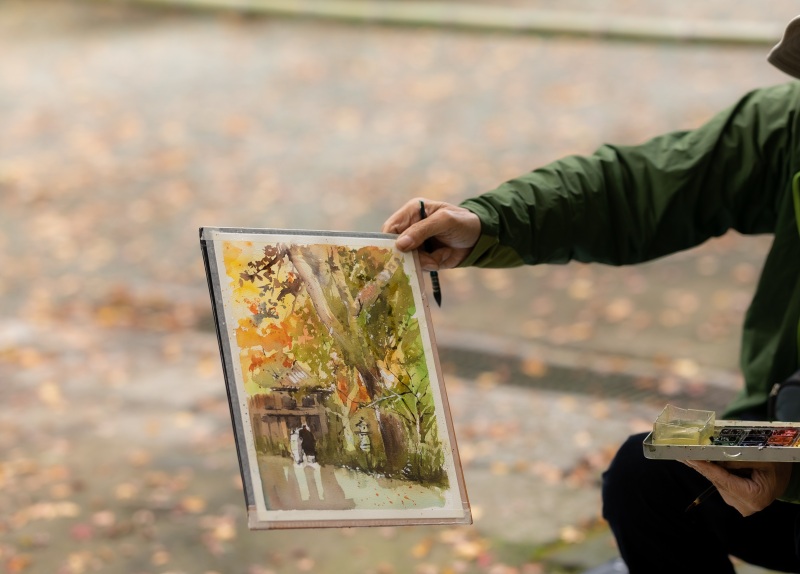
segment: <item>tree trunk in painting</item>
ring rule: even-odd
[[[383,437],[387,460],[387,469],[391,474],[402,470],[408,461],[409,450],[406,441],[406,435],[403,430],[403,426],[399,418],[392,413],[385,413],[381,418],[381,430]]]
[[[396,255],[390,259],[383,271],[354,298],[348,288],[336,250],[324,245],[304,246],[292,246],[286,249],[286,254],[303,281],[316,312],[341,351],[346,361],[356,372],[372,403],[379,398],[382,386],[382,377],[375,358],[370,349],[364,332],[358,324],[359,314],[367,310],[378,297],[381,289],[391,278],[402,262]],[[382,446],[390,462],[402,447],[397,438],[398,433],[388,430],[376,406],[375,411],[381,435]]]

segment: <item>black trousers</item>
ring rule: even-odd
[[[691,468],[677,461],[653,460],[644,457],[642,443],[646,434],[632,436],[622,445],[608,469],[603,475],[603,515],[614,533],[620,553],[631,574],[682,573],[723,574],[736,572],[728,556],[733,555],[751,564],[782,572],[800,572],[800,505],[777,501],[764,510],[745,518],[715,494],[687,513],[686,507],[711,483]]]

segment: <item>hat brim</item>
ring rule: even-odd
[[[779,43],[775,45],[767,56],[767,60],[773,65],[780,70],[795,78],[800,79],[800,15],[788,23],[783,36]]]

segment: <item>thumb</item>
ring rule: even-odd
[[[418,222],[412,225],[405,230],[396,241],[396,247],[401,251],[408,251],[421,247],[427,238],[428,239],[434,235],[434,229],[433,231],[429,218]]]

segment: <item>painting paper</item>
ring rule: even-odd
[[[426,302],[416,255],[398,252],[390,235],[280,230],[201,228],[201,238],[248,507],[251,528],[273,528],[404,524],[471,523],[471,518]]]

